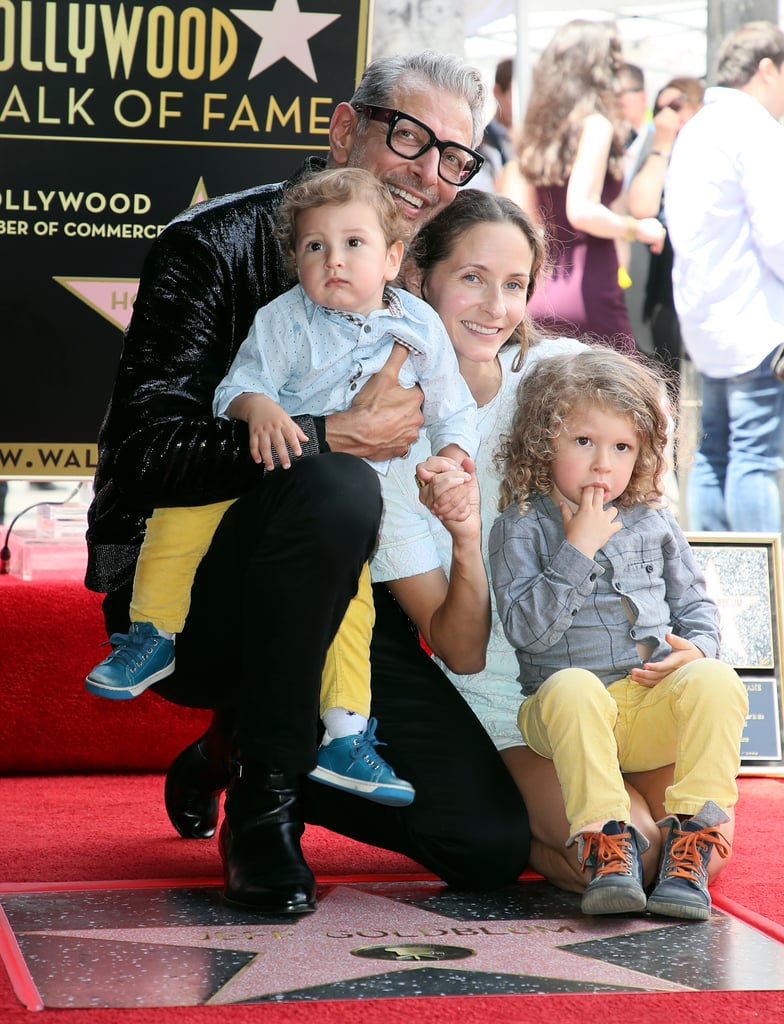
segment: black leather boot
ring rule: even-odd
[[[217,827],[220,805],[220,796],[236,773],[237,767],[234,739],[233,714],[216,711],[209,728],[204,735],[184,749],[173,761],[167,773],[164,792],[165,806],[170,820],[177,832],[184,838],[207,839],[214,835]]]
[[[300,778],[244,762],[241,775],[232,781],[226,796],[225,815],[219,838],[225,883],[224,895],[228,902],[276,915],[309,913],[316,909],[315,879],[302,854],[300,843],[304,828],[299,799]]]

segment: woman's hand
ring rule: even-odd
[[[485,655],[490,629],[490,602],[489,587],[481,549],[481,523],[479,511],[479,492],[474,461],[466,457],[461,466],[440,456],[432,456],[416,467],[415,475],[422,503],[429,509],[449,505],[452,511],[436,513],[450,534],[452,541],[451,563],[448,577],[441,568],[389,582],[389,587],[398,602],[419,630],[429,648],[455,672],[463,674],[479,672],[485,667]]]
[[[678,134],[686,119],[682,111],[676,112],[669,106],[664,106],[653,118],[654,134],[653,149],[659,152],[663,152],[669,155],[672,149]]]
[[[652,253],[657,254],[661,252],[663,248],[666,234],[666,231],[662,223],[655,217],[646,217],[637,221],[636,228],[636,240],[641,243],[648,245]]]
[[[645,662],[642,667],[632,669],[630,675],[634,682],[647,688],[651,688],[658,684],[664,677],[681,667],[704,656],[703,652],[688,640],[679,637],[671,633],[666,633],[665,638],[672,648],[672,652],[658,662]]]
[[[464,522],[479,512],[479,493],[474,461],[466,458],[461,465],[450,459],[439,456],[430,456],[426,461],[417,465],[415,477],[419,491],[419,500],[452,532],[449,525]]]

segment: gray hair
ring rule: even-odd
[[[469,108],[473,124],[472,146],[478,145],[483,135],[485,118],[486,87],[479,71],[455,55],[426,50],[415,54],[379,57],[368,65],[350,102],[354,104],[366,104],[378,106],[389,106],[394,102],[393,97],[400,80],[406,76],[419,79],[423,85],[441,89],[465,100]]]
[[[784,61],[784,33],[775,23],[763,21],[747,22],[728,35],[721,43],[717,55],[717,84],[726,87],[742,88],[754,77],[762,60],[768,57],[778,69]]]

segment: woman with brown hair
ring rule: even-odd
[[[554,333],[576,337],[596,335],[622,351],[633,352],[636,346],[618,278],[618,256],[615,243],[637,241],[658,249],[663,243],[664,230],[654,216],[638,220],[625,214],[622,206],[624,131],[618,101],[621,42],[614,24],[574,20],[559,29],[543,52],[533,72],[532,87],[518,150],[519,182],[516,188],[500,182],[500,190],[514,198],[541,225],[548,241],[552,266],[528,309],[538,326]]]

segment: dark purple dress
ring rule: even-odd
[[[540,277],[535,294],[528,305],[528,311],[534,321],[549,333],[572,337],[593,336],[628,354],[637,352],[628,312],[618,280],[618,262],[614,240],[601,238],[576,230],[570,225],[566,213],[566,198],[567,186],[537,187],[537,203],[547,230],[550,267]],[[609,207],[621,192],[623,182],[607,175],[600,201]]]

